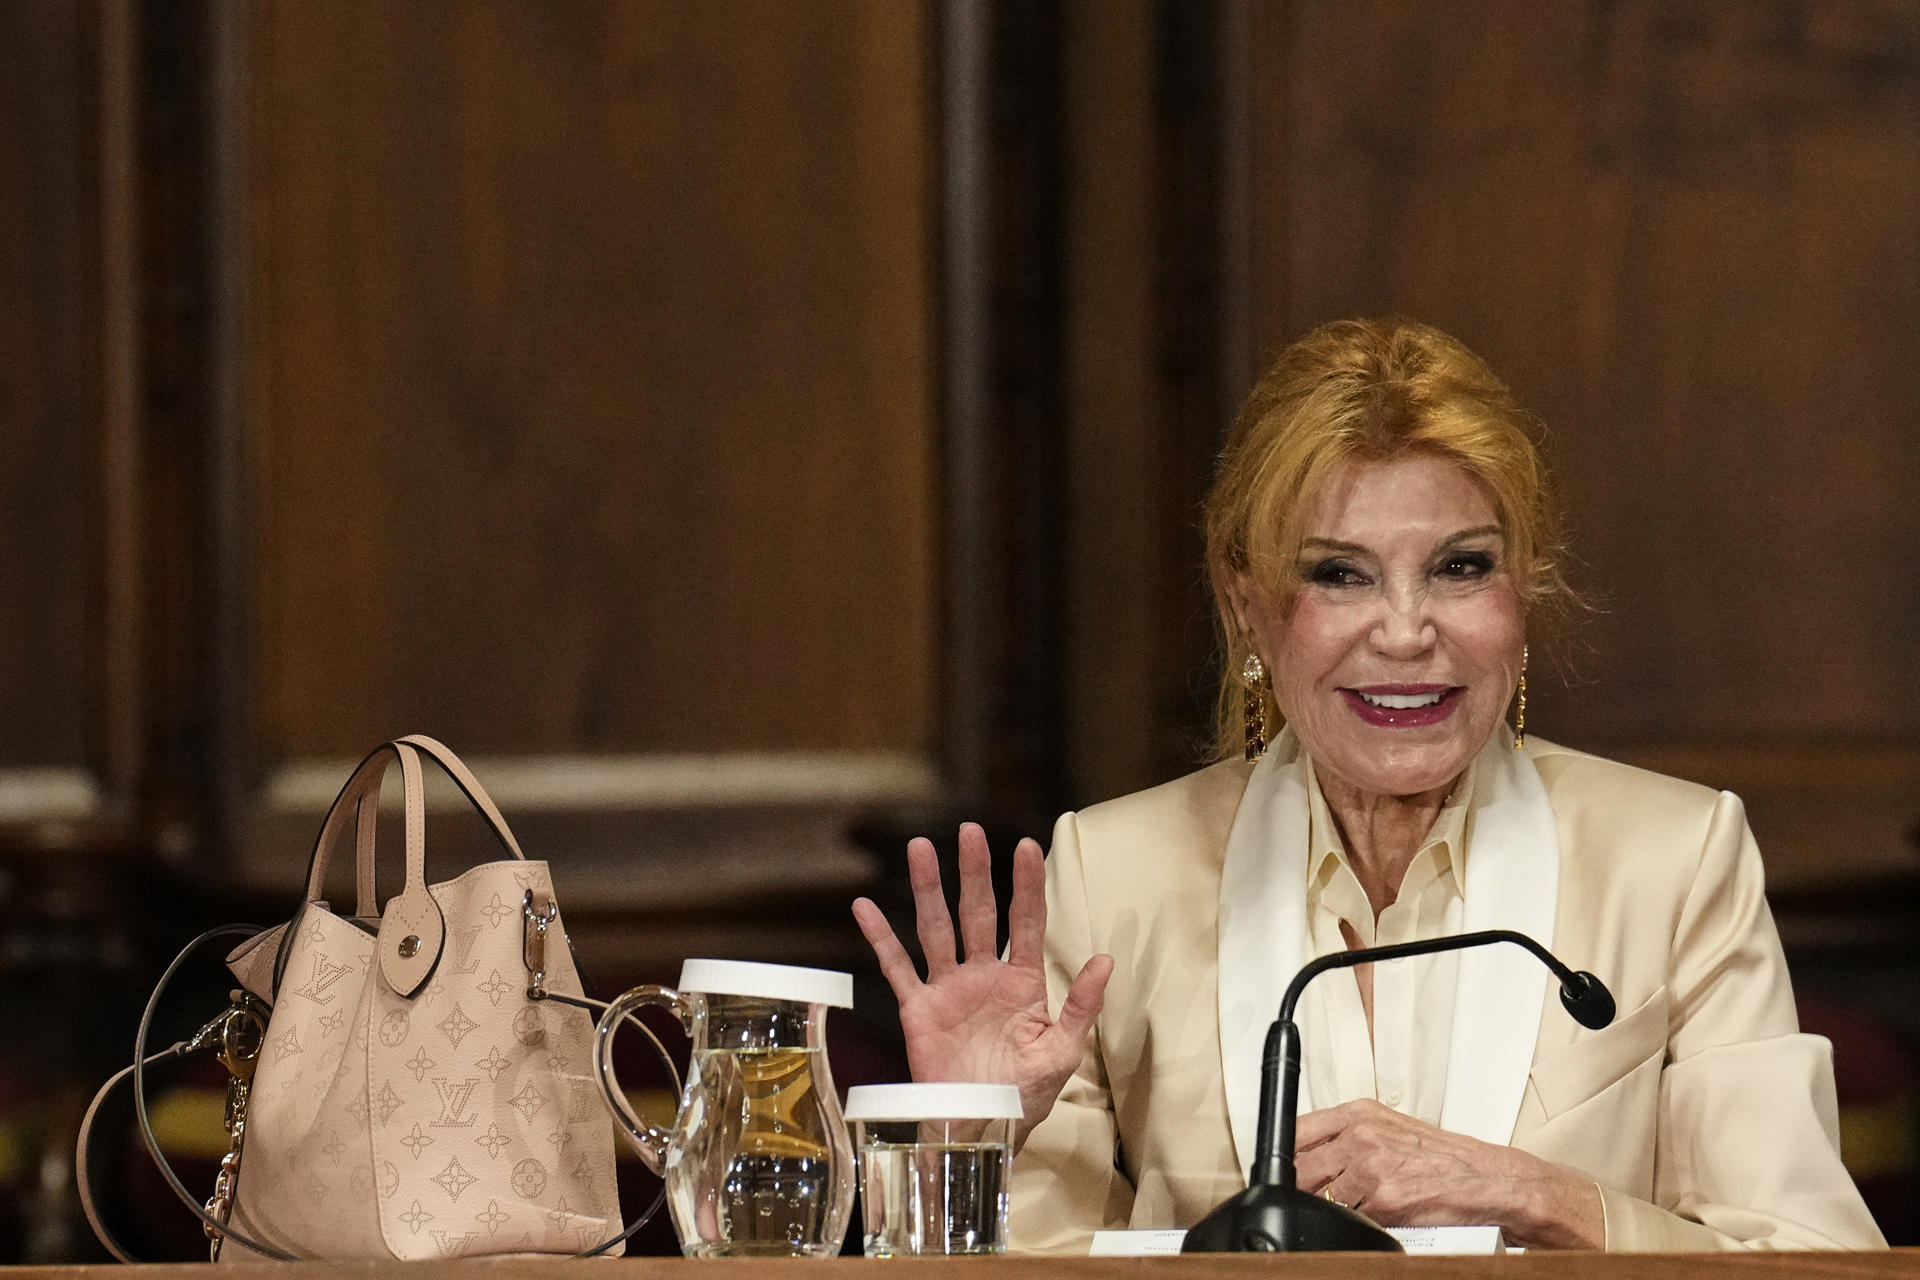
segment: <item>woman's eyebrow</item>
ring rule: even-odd
[[[1333,551],[1351,554],[1370,554],[1369,549],[1362,545],[1319,536],[1308,536],[1302,540],[1302,549],[1312,549]],[[1459,531],[1450,535],[1437,544],[1437,549],[1444,549],[1488,535],[1503,536],[1503,530],[1498,524],[1488,524]]]

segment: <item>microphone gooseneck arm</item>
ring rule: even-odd
[[[1301,1052],[1299,1032],[1292,1015],[1304,987],[1316,976],[1331,969],[1505,942],[1521,946],[1539,959],[1560,979],[1562,1003],[1581,1025],[1596,1029],[1611,1023],[1616,1008],[1609,992],[1594,974],[1568,968],[1534,939],[1516,931],[1496,929],[1334,953],[1317,957],[1301,968],[1288,986],[1265,1042],[1256,1152],[1249,1182],[1291,1187],[1295,1185],[1295,1132]]]

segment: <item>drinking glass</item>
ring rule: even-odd
[[[860,1173],[864,1252],[870,1257],[1005,1253],[1008,1239],[1008,1200],[1013,1128],[1022,1113],[1017,1088],[1002,1084],[949,1083],[860,1086],[849,1091],[846,1115],[853,1128]]]

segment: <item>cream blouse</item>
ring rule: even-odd
[[[1439,1125],[1446,1086],[1459,953],[1449,952],[1372,964],[1373,1025],[1370,1033],[1354,969],[1323,973],[1304,990],[1297,1016],[1302,1038],[1302,1060],[1312,1098],[1322,1106],[1368,1097],[1431,1124]],[[1309,854],[1306,900],[1308,952],[1300,962],[1349,948],[1340,926],[1345,922],[1360,946],[1388,945],[1462,932],[1465,835],[1473,779],[1471,769],[1446,803],[1407,870],[1394,901],[1376,916],[1347,858],[1337,826],[1309,765]]]

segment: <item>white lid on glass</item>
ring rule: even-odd
[[[715,959],[688,959],[684,963],[677,989],[684,993],[725,994],[785,1000],[844,1008],[853,1008],[853,977],[847,973],[813,968]]]
[[[1009,1084],[975,1083],[912,1083],[857,1086],[849,1090],[844,1115],[847,1120],[879,1121],[886,1120],[992,1119],[1023,1119],[1023,1111],[1017,1087]]]

